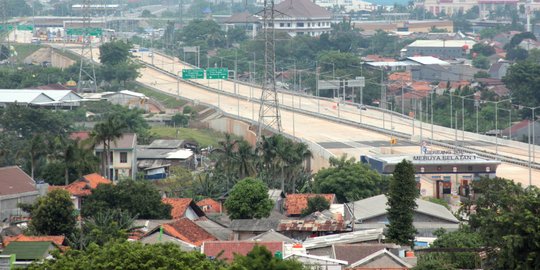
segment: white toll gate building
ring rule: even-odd
[[[414,165],[418,189],[420,190],[422,196],[442,198],[446,196],[455,195],[468,196],[470,192],[470,183],[482,177],[495,177],[497,168],[501,161],[485,159],[475,154],[447,151],[425,151],[424,153],[415,155],[394,155],[360,156],[361,162],[367,164],[373,169],[382,174],[392,174],[397,164],[405,159],[411,161]]]

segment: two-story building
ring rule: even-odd
[[[124,133],[120,138],[112,142],[110,148],[110,156],[109,168],[111,180],[116,181],[124,177],[130,177],[134,180],[136,178],[137,168],[137,157],[136,153],[137,141],[137,135],[134,133]],[[103,151],[103,144],[100,144],[95,147],[95,155],[100,156]]]
[[[331,30],[332,16],[331,12],[309,0],[285,0],[276,5],[275,6],[276,14],[275,12],[274,26],[275,32],[285,32],[292,36],[301,35],[318,36],[324,33],[329,33]],[[262,27],[273,27],[270,25],[265,25]]]

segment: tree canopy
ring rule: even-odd
[[[127,211],[131,215],[144,219],[165,219],[170,218],[170,214],[171,206],[163,203],[160,195],[155,187],[151,183],[144,181],[122,180],[116,185],[100,184],[97,188],[93,190],[91,195],[87,196],[83,204],[81,214],[85,217],[91,217],[98,213],[106,211],[108,209],[118,209]]]
[[[29,226],[30,231],[38,235],[70,235],[75,230],[76,218],[76,214],[74,206],[69,193],[65,190],[57,189],[50,192],[45,196],[41,197],[32,205],[24,207],[22,207],[30,210],[30,214],[31,220]]]
[[[274,204],[274,202],[268,197],[268,187],[260,180],[253,178],[245,178],[236,184],[229,193],[224,205],[227,210],[228,214],[231,219],[241,219],[264,218],[269,216]]]
[[[540,64],[527,61],[519,62],[511,66],[503,80],[507,88],[510,89],[513,100],[511,102],[527,106],[535,106],[540,104]]]
[[[149,245],[145,245],[139,242],[118,242],[112,241],[101,247],[95,244],[91,244],[86,250],[82,251],[70,249],[64,254],[56,254],[55,258],[51,260],[45,260],[43,264],[33,264],[28,268],[33,270],[60,269],[85,270],[98,270],[121,269],[129,270],[144,269],[175,269],[214,270],[225,269],[223,262],[209,259],[199,252],[188,252],[182,251],[179,245],[169,243]]]
[[[322,196],[314,196],[316,197],[308,198],[307,203],[307,208],[303,209],[301,214],[302,216],[306,216],[318,211],[320,212],[326,210],[330,209],[330,203]]]
[[[384,193],[388,186],[388,178],[381,175],[367,166],[358,162],[353,158],[347,159],[346,155],[339,158],[330,158],[330,168],[321,169],[314,177],[314,190],[318,193],[331,193],[336,194],[337,199],[340,203],[344,203],[358,200]]]
[[[411,161],[404,160],[397,164],[393,173],[393,177],[390,181],[389,190],[387,194],[388,199],[387,206],[389,224],[385,233],[388,241],[403,245],[413,246],[416,230],[413,224],[414,209],[417,207],[416,200],[419,195],[416,185],[414,168]]]

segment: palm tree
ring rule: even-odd
[[[69,170],[77,160],[76,154],[77,150],[77,141],[66,139],[61,137],[57,137],[54,142],[54,149],[60,149],[58,152],[54,153],[55,157],[62,161],[62,163],[64,166],[64,175],[65,185],[69,185]]]
[[[225,134],[225,140],[219,142],[219,147],[213,150],[212,153],[218,153],[217,161],[215,166],[217,170],[219,170],[225,175],[226,181],[226,191],[228,191],[230,181],[233,181],[236,176],[234,173],[236,170],[238,162],[238,157],[236,152],[238,145],[238,141],[232,138],[231,134]]]
[[[122,137],[122,132],[126,126],[125,122],[121,121],[118,117],[114,115],[110,115],[106,120],[95,125],[91,135],[93,139],[94,145],[103,144],[103,152],[101,153],[101,157],[102,175],[110,179],[111,177],[109,169],[108,171],[110,159],[110,151],[111,143],[115,142],[117,139]]]
[[[23,149],[19,153],[19,155],[26,156],[30,162],[31,172],[31,178],[34,179],[35,175],[36,166],[39,159],[47,155],[48,151],[47,142],[46,138],[42,135],[38,133],[32,136],[32,137]]]
[[[237,159],[237,168],[238,178],[241,179],[248,177],[252,177],[256,175],[256,156],[253,150],[251,145],[246,141],[243,140],[238,143],[238,148],[236,153]]]

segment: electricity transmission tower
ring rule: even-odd
[[[257,140],[260,141],[262,135],[265,130],[269,131],[282,132],[281,121],[278,98],[278,94],[276,86],[275,75],[276,64],[275,59],[275,32],[274,21],[275,15],[274,4],[274,0],[264,0],[264,10],[262,11],[265,49],[264,62],[264,74],[262,86],[261,103],[259,112]]]
[[[81,49],[79,76],[77,90],[79,92],[85,91],[96,92],[97,90],[97,83],[93,58],[92,46],[90,37],[89,33],[90,27],[90,0],[83,0],[82,7],[82,12],[83,16],[82,21],[82,33],[83,35]]]

